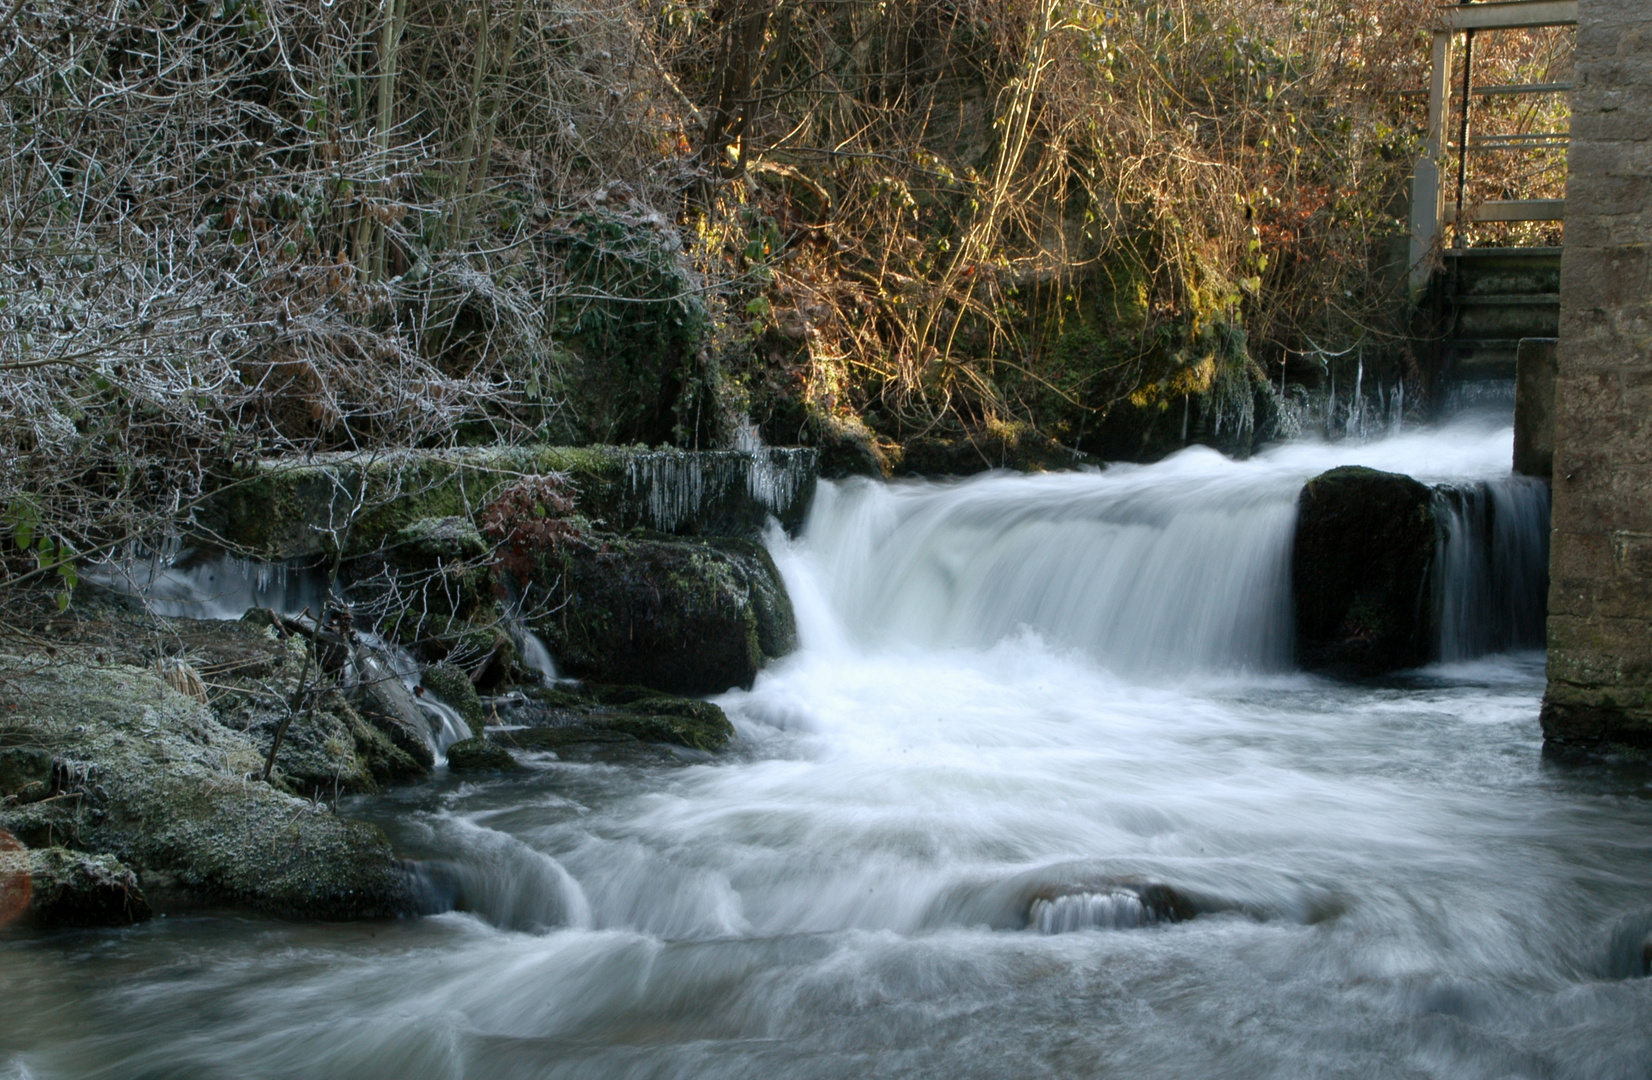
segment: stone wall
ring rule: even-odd
[[[1562,277],[1553,482],[1553,537],[1548,632],[1548,689],[1541,718],[1550,740],[1652,744],[1652,5],[1643,0],[1580,0]]]

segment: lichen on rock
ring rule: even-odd
[[[58,657],[4,656],[6,710],[0,713],[0,747],[47,750],[54,759],[55,797],[44,802],[0,808],[0,826],[32,847],[58,845],[117,858],[144,877],[156,873],[187,895],[214,902],[240,903],[274,913],[330,918],[389,916],[412,910],[413,899],[406,873],[378,828],[340,818],[318,801],[296,798],[258,780],[264,759],[248,736],[223,725],[212,709],[173,690],[150,668],[95,661],[60,649]]]

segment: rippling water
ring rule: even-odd
[[[735,749],[713,760],[626,767],[535,759],[526,778],[435,782],[355,805],[411,854],[454,861],[468,912],[387,924],[318,927],[219,914],[161,920],[134,930],[0,939],[0,1076],[57,1077],[1374,1077],[1647,1077],[1652,1067],[1652,980],[1636,977],[1652,912],[1652,788],[1641,773],[1544,761],[1537,721],[1542,654],[1501,654],[1356,686],[1291,673],[1285,587],[1291,501],[1303,477],[1349,459],[1456,481],[1507,472],[1507,430],[1405,438],[1361,448],[1293,447],[1238,465],[1205,452],[1103,474],[826,488],[801,541],[772,541],[799,610],[804,649],[722,701],[740,733]]]

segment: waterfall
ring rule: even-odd
[[[822,483],[807,527],[812,573],[789,577],[805,643],[838,640],[866,645],[980,648],[1029,632],[1051,646],[1080,651],[1115,673],[1163,678],[1210,672],[1287,670],[1292,650],[1290,559],[1298,494],[1309,477],[1340,464],[1359,464],[1411,474],[1441,487],[1439,573],[1435,575],[1441,658],[1455,660],[1501,650],[1541,646],[1547,559],[1547,488],[1542,482],[1508,475],[1509,428],[1393,437],[1373,443],[1293,444],[1238,463],[1205,448],[1193,447],[1153,466],[1029,476],[990,475],[960,482]]]
[[[421,683],[421,669],[416,659],[405,649],[371,631],[356,631],[351,663],[355,670],[352,674],[355,681],[375,681],[390,678],[396,678],[411,696],[414,703],[427,717],[429,733],[428,742],[437,764],[445,764],[447,749],[454,743],[471,737],[469,726],[458,712]]]
[[[1514,476],[1471,484],[1447,484],[1436,487],[1435,506],[1440,535],[1435,591],[1440,658],[1450,662],[1513,648],[1542,648],[1545,638],[1545,601],[1548,583],[1549,494],[1547,483],[1531,477]]]
[[[1193,448],[1156,467],[1022,477],[993,476],[956,483],[822,484],[807,531],[826,562],[825,581],[832,607],[851,636],[927,646],[987,646],[1028,629],[1053,645],[1081,650],[1118,672],[1168,672],[1286,668],[1290,655],[1289,553],[1299,481],[1280,475],[1255,484],[1236,483],[1241,466],[1206,448]]]

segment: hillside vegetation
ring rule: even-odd
[[[1422,102],[1430,5],[1416,0],[689,0],[12,0],[0,10],[0,541],[7,583],[73,584],[72,560],[167,536],[205,493],[254,455],[526,441],[727,446],[755,430],[772,443],[820,445],[827,471],[889,472],[962,452],[994,464],[1013,454],[1143,457],[1199,440],[1239,452],[1299,424],[1339,363],[1394,384],[1416,374],[1406,350],[1402,234],[1407,178],[1421,142]],[[1482,47],[1483,81],[1564,76],[1565,35],[1542,31]],[[1544,194],[1564,178],[1554,162],[1476,165],[1481,197]],[[1504,127],[1547,130],[1563,103],[1503,105]]]

